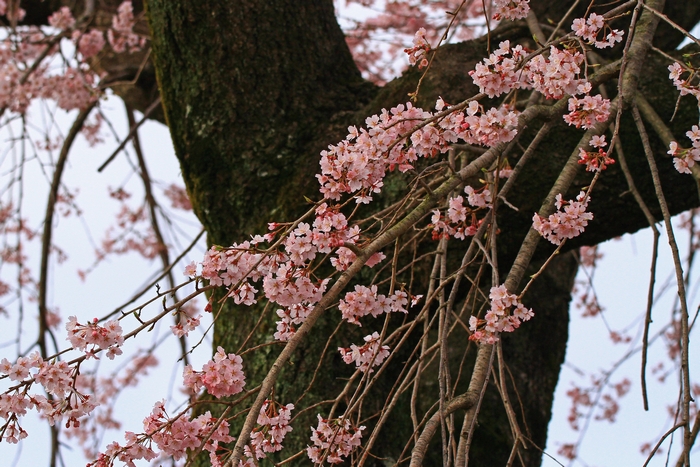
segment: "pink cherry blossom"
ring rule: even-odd
[[[484,319],[479,319],[475,316],[471,316],[469,322],[471,334],[470,339],[475,341],[489,344],[493,344],[499,340],[499,334],[503,332],[511,332],[518,328],[523,321],[527,321],[534,316],[532,310],[525,307],[520,302],[516,295],[509,293],[504,284],[496,287],[491,288],[489,296],[491,306],[487,312]]]
[[[123,344],[124,340],[121,327],[118,320],[111,320],[106,322],[104,326],[99,325],[97,318],[83,325],[78,322],[76,316],[70,316],[65,328],[68,332],[68,339],[73,347],[92,355],[98,349],[105,350],[110,349],[107,355],[111,360],[116,355],[122,354],[119,347]],[[88,350],[88,346],[93,346],[89,349]]]
[[[71,12],[70,8],[64,6],[50,16],[49,15],[48,21],[49,25],[55,28],[62,30],[67,30],[72,28],[75,23],[75,20]]]
[[[598,148],[598,151],[587,151],[583,148],[579,148],[579,159],[578,163],[581,164],[586,165],[586,170],[589,171],[605,170],[608,165],[616,163],[603,148],[607,145],[604,135],[596,135],[591,138],[589,145],[595,148]]]
[[[593,96],[587,95],[582,98],[571,97],[568,102],[569,113],[564,115],[564,120],[570,125],[586,129],[592,128],[598,122],[605,122],[609,118],[610,112],[610,101],[599,95]]]
[[[587,19],[583,18],[578,18],[573,21],[572,28],[576,36],[583,38],[589,44],[601,49],[614,46],[617,42],[621,42],[624,31],[610,28],[607,24],[604,17],[593,12]],[[598,40],[598,36],[600,32],[604,28],[610,32],[606,35],[604,40]]]
[[[558,212],[556,212],[545,219],[536,214],[533,217],[533,228],[539,232],[543,237],[555,245],[559,245],[566,239],[574,238],[582,233],[590,220],[593,219],[593,214],[586,212],[589,199],[582,191],[575,200],[563,201],[561,193],[556,196]],[[563,211],[560,209],[564,207]]]
[[[448,208],[445,218],[441,215],[440,210],[434,210],[431,222],[433,229],[433,239],[446,238],[450,236],[463,240],[467,236],[471,236],[475,234],[480,223],[477,219],[475,214],[476,210],[483,208],[487,209],[491,207],[491,194],[486,186],[476,189],[470,186],[466,186],[464,190],[468,197],[468,201],[471,207],[466,207],[462,196],[453,197],[448,199]]]
[[[202,387],[206,388],[208,393],[218,398],[225,397],[236,394],[242,391],[245,384],[245,376],[242,370],[242,361],[241,357],[234,354],[226,354],[223,348],[219,346],[212,360],[204,364],[201,372],[194,371],[190,365],[186,365],[183,376],[185,386],[192,390],[193,393],[198,393]]]
[[[377,293],[377,286],[375,285],[368,287],[361,285],[355,285],[355,292],[348,292],[338,305],[344,319],[353,324],[361,325],[359,318],[369,315],[376,317],[383,313],[398,312],[408,313],[405,307],[408,304],[407,295],[404,291],[397,291],[389,297]]]
[[[485,186],[477,190],[472,187],[468,185],[464,188],[464,192],[468,195],[468,201],[471,206],[479,208],[490,208],[492,200],[491,194],[489,189]]]
[[[209,452],[211,464],[218,467],[223,465],[220,457],[215,453],[219,448],[219,443],[229,443],[235,439],[229,435],[229,423],[225,420],[219,421],[207,412],[190,421],[186,415],[181,413],[173,417],[168,416],[163,402],[157,402],[149,416],[143,420],[144,433],[139,434],[126,431],[125,436],[126,443],[122,445],[115,442],[110,444],[104,452],[100,454],[94,462],[86,464],[90,467],[112,467],[114,460],[119,460],[129,466],[134,467],[134,461],[141,460],[153,460],[160,456],[172,457],[176,461],[186,456],[188,450],[192,451],[201,448]],[[160,453],[153,448],[159,448]]]
[[[113,16],[111,28],[108,31],[108,41],[115,52],[120,53],[127,51],[132,52],[142,49],[145,45],[145,40],[133,32],[133,28],[136,23],[133,13],[133,8],[131,0],[128,0],[121,3],[117,11],[117,15]]]
[[[279,309],[275,312],[281,319],[276,322],[277,327],[277,331],[274,335],[274,338],[280,341],[285,342],[295,333],[297,328],[304,322],[313,309],[312,305],[293,304],[288,309]]]
[[[430,45],[426,38],[426,32],[425,28],[420,28],[415,34],[413,41],[413,47],[404,49],[404,51],[409,57],[409,61],[410,65],[414,65],[418,64],[419,69],[426,67],[429,64],[425,54],[431,50]]]
[[[690,82],[696,75],[695,70],[689,70],[680,63],[679,62],[675,62],[668,67],[669,73],[669,77],[673,82],[674,86],[679,90],[681,96],[689,94],[695,96],[700,103],[700,86],[694,85]],[[682,74],[689,73],[688,77],[682,80]]]
[[[679,146],[677,142],[673,141],[670,144],[668,154],[673,155],[673,162],[677,172],[690,174],[691,172],[690,168],[694,166],[696,162],[700,162],[700,127],[697,125],[693,125],[691,129],[685,134],[692,142],[692,147],[689,149],[684,149]]]
[[[267,453],[277,452],[283,448],[282,443],[287,433],[293,430],[289,424],[291,417],[291,412],[294,408],[294,404],[280,405],[268,399],[264,403],[260,410],[257,421],[258,427],[254,428],[250,436],[250,443],[244,447],[244,452],[249,461],[239,463],[239,467],[257,464],[251,459],[259,460],[267,457]]]
[[[519,19],[525,18],[529,11],[529,0],[495,0],[494,5],[495,11],[492,18],[496,20],[507,19],[513,21]]]
[[[347,419],[324,419],[318,414],[318,424],[316,428],[311,428],[312,432],[311,441],[315,444],[307,448],[307,455],[314,463],[322,465],[326,462],[330,464],[338,464],[343,462],[345,457],[349,456],[355,449],[361,445],[362,432],[365,428],[364,426],[356,427]]]
[[[476,65],[474,70],[469,72],[475,84],[479,87],[480,91],[486,94],[491,98],[495,97],[521,87],[521,83],[522,73],[518,69],[526,55],[526,51],[519,44],[511,49],[510,42],[506,40],[500,43],[498,48],[487,58],[483,60]]]
[[[106,43],[102,32],[94,28],[83,35],[78,31],[72,35],[75,41],[77,39],[78,50],[85,60],[98,54],[104,47]]]
[[[581,66],[584,60],[584,55],[578,51],[565,49],[561,50],[551,45],[548,56],[541,54],[533,57],[531,61],[524,66],[523,79],[527,83],[527,87],[531,87],[540,92],[547,98],[559,99],[567,95],[572,95],[580,93],[580,88],[588,83],[581,75]]]
[[[353,343],[349,348],[338,348],[339,351],[345,363],[349,364],[354,363],[359,370],[363,372],[373,372],[371,367],[380,365],[390,353],[390,348],[385,345],[380,345],[380,336],[376,331],[372,334],[364,337],[365,344],[359,347]]]

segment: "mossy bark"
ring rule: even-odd
[[[419,74],[414,70],[380,90],[362,79],[349,54],[329,0],[294,1],[147,0],[155,66],[164,109],[184,179],[196,213],[207,230],[210,244],[228,245],[265,231],[267,221],[290,221],[306,208],[304,196],[317,197],[318,151],[343,138],[348,124],[360,124],[366,116],[406,100],[407,93],[414,90]],[[537,320],[506,340],[506,361],[511,369],[525,415],[529,436],[539,446],[544,448],[553,392],[566,348],[569,298],[576,265],[574,257],[564,254],[551,269],[549,279],[538,282],[524,300],[538,312]],[[582,135],[562,125],[558,125],[537,153],[538,162],[523,175],[508,200],[521,209],[499,218],[501,265],[506,271],[530,225],[532,215]],[[617,166],[607,171],[594,192],[591,210],[597,215],[584,236],[568,245],[569,249],[598,242],[644,227],[646,222],[629,194]],[[467,72],[486,54],[486,41],[474,41],[442,49],[422,86],[418,104],[430,109],[439,95],[455,103],[477,92]],[[338,322],[337,314],[327,313],[285,371],[275,392],[284,404],[302,395],[328,337]],[[469,465],[497,465],[508,455],[512,443],[507,421],[493,389],[489,391]],[[236,352],[257,323],[262,310],[238,309],[225,303],[217,318],[213,344]],[[661,164],[672,212],[680,212],[699,204],[693,179],[675,173],[667,159]],[[331,345],[316,383],[304,401],[322,400],[337,390],[347,372]],[[621,138],[636,180],[653,208],[655,202],[635,131],[626,123]],[[664,118],[673,113],[674,92],[663,72],[644,76],[641,85]],[[402,411],[387,431],[390,435],[372,451],[378,456],[396,460],[409,432],[406,413]],[[271,345],[245,357],[249,389],[261,380],[279,347]],[[307,445],[313,413],[298,422],[286,443],[290,453]],[[274,310],[269,310],[249,343],[268,343],[273,332]],[[672,125],[679,136],[688,128],[694,109],[685,103]],[[540,465],[540,452],[532,448],[525,457],[528,466]],[[583,173],[575,189],[585,186],[591,179]],[[545,246],[538,253],[538,261],[552,250]],[[529,128],[522,142],[526,143],[536,128]],[[666,150],[656,141],[656,149],[661,158]],[[429,462],[440,463],[436,455]],[[309,465],[305,458],[297,465]]]

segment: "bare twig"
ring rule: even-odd
[[[688,320],[689,320],[686,295],[682,264],[671,222],[670,214],[661,185],[658,170],[641,116],[635,105],[632,109],[634,119],[643,144],[644,150],[650,169],[655,190],[662,212],[669,244],[672,254],[678,290],[677,291],[681,308],[681,335],[680,339],[681,353],[681,377],[683,394],[681,415],[684,428],[683,454],[687,465],[690,465],[689,458],[691,446],[690,410],[691,394],[689,367],[689,335]]]
[[[656,264],[658,257],[658,247],[660,235],[656,225],[656,221],[648,207],[641,196],[635,184],[625,158],[621,143],[616,148],[621,168],[626,179],[629,189],[646,218],[653,233],[652,260],[650,271],[650,279],[648,291],[644,330],[643,335],[641,366],[641,380],[644,409],[648,411],[648,402],[646,380],[646,374],[647,354],[649,338],[649,328],[652,321],[652,312],[654,293],[654,288],[656,273]]]
[[[47,323],[47,296],[49,259],[53,229],[53,219],[64,169],[71,147],[89,114],[97,103],[93,103],[86,108],[80,111],[67,134],[54,168],[54,172],[46,207],[42,237],[41,261],[38,297],[39,319],[39,335],[37,341],[43,358],[46,358],[48,354],[44,337],[49,330]]]
[[[139,138],[133,110],[127,103],[126,110],[129,126],[134,129],[132,140],[135,153],[137,157],[139,167],[139,171],[144,187],[145,197],[149,212],[150,224],[157,241],[158,255],[160,259],[163,270],[167,271],[166,276],[168,280],[169,288],[174,288],[176,283],[172,273],[172,269],[168,249],[158,220],[157,211],[159,207],[152,190],[153,184],[145,160]],[[185,336],[181,336],[178,340],[180,345],[181,357],[184,366],[189,364],[187,345],[187,341]],[[174,318],[176,326],[179,321],[180,317],[176,315]],[[178,301],[176,294],[173,294],[173,300]]]
[[[98,169],[98,172],[102,172],[106,166],[110,164],[123,149],[130,140],[136,133],[138,129],[156,109],[161,102],[161,97],[159,96],[144,112],[143,118],[136,123],[136,124],[131,127],[129,132],[125,139],[121,142],[117,148],[105,161]]]

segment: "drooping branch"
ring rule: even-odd
[[[95,106],[96,102],[83,109],[77,116],[64,140],[60,153],[55,165],[44,218],[44,225],[42,237],[41,259],[38,298],[39,318],[39,335],[37,341],[42,357],[46,358],[48,354],[46,343],[46,337],[49,330],[47,323],[47,299],[48,277],[53,228],[53,218],[55,211],[55,206],[58,200],[64,170],[71,147],[89,114]]]
[[[64,169],[72,146],[86,119],[97,103],[93,103],[80,111],[66,136],[54,167],[54,171],[48,196],[44,219],[44,226],[42,234],[40,274],[38,286],[39,332],[37,342],[42,358],[47,358],[49,354],[46,341],[47,336],[51,334],[48,322],[47,294],[49,278],[49,266],[52,244],[53,220],[63,176]],[[50,459],[51,467],[55,467],[59,456],[59,448],[58,427],[51,425],[51,454]]]

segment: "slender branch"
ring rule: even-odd
[[[694,42],[698,45],[700,45],[700,40],[694,36],[684,28],[674,22],[667,16],[656,9],[646,4],[642,4],[644,8],[663,20],[675,29],[680,32],[689,39]]]
[[[158,255],[160,259],[163,270],[167,271],[166,276],[168,280],[169,288],[174,288],[176,284],[173,274],[167,245],[159,224],[157,213],[158,204],[153,194],[153,186],[143,153],[139,138],[133,109],[127,104],[125,104],[128,121],[130,128],[134,128],[132,140],[135,153],[137,157],[139,167],[139,171],[144,187],[145,197],[149,212],[150,224],[157,241]],[[180,347],[182,361],[184,366],[189,365],[186,337],[183,335],[178,339]],[[179,321],[179,316],[176,315],[174,318],[176,326]],[[173,300],[178,301],[176,293],[173,293]]]
[[[660,178],[654,157],[641,116],[635,105],[632,109],[634,119],[643,144],[644,150],[650,169],[656,195],[659,201],[672,254],[678,290],[677,291],[681,307],[681,338],[680,336],[682,385],[683,392],[681,416],[684,427],[684,434],[683,453],[687,465],[690,465],[689,456],[691,447],[690,408],[691,394],[689,368],[689,340],[688,313],[683,268],[674,234],[667,203],[661,185]]]
[[[161,102],[161,98],[159,95],[155,100],[144,112],[142,119],[134,125],[132,125],[129,132],[126,137],[113,152],[98,169],[98,172],[102,172],[116,157],[124,148],[130,140],[136,133],[138,129],[156,109]]]
[[[646,467],[649,463],[666,438],[673,433],[679,428],[683,426],[682,422],[675,425],[670,429],[659,439],[657,443],[651,451],[647,459],[642,467]]]
[[[81,110],[72,125],[64,141],[54,168],[54,172],[47,202],[42,235],[40,274],[38,286],[39,330],[37,342],[41,355],[44,360],[48,355],[46,340],[46,335],[51,332],[48,324],[47,293],[48,285],[49,263],[53,229],[53,220],[63,174],[70,150],[87,117],[96,105],[96,101],[92,101],[86,108]],[[50,463],[51,467],[55,467],[59,454],[58,427],[51,425],[51,450]]]
[[[80,112],[74,121],[65,139],[55,166],[53,176],[46,207],[42,237],[41,259],[38,297],[39,319],[39,336],[37,341],[43,358],[47,357],[48,353],[46,347],[45,336],[49,329],[47,325],[47,302],[48,270],[55,209],[65,165],[71,148],[86,119],[97,103],[93,102]]]
[[[696,413],[695,420],[691,433],[691,445],[694,444],[700,431],[700,413]],[[676,467],[683,467],[685,460],[682,454],[677,461]],[[687,465],[689,464],[684,464]]]
[[[121,312],[126,307],[132,304],[151,289],[171,271],[173,267],[191,251],[201,239],[205,232],[202,228],[192,241],[180,254],[172,263],[168,268],[160,272],[160,274],[138,291],[126,302],[122,304],[100,320],[103,321]]]
[[[643,402],[645,411],[649,409],[647,393],[646,376],[647,353],[648,349],[650,324],[652,323],[652,312],[654,293],[654,288],[656,273],[656,267],[658,256],[658,249],[660,234],[656,226],[656,220],[641,196],[635,184],[627,163],[621,143],[616,146],[620,166],[628,185],[629,189],[646,218],[653,233],[652,260],[650,270],[650,280],[648,289],[647,300],[643,338],[641,364],[641,381]]]
[[[527,15],[526,20],[529,29],[532,36],[535,41],[535,43],[541,46],[545,44],[544,41],[546,37],[540,26],[536,15],[532,9],[530,9]]]
[[[487,383],[491,365],[493,358],[493,345],[484,344],[480,346],[471,380],[467,392],[456,397],[447,403],[444,408],[444,414],[447,415],[459,410],[476,408],[483,396],[483,391]],[[434,434],[440,424],[441,414],[438,410],[428,421],[425,425],[423,430],[414,447],[411,458],[410,467],[421,467],[428,445]],[[462,465],[458,463],[460,458],[458,450],[456,465]],[[477,410],[469,411],[475,414]]]

